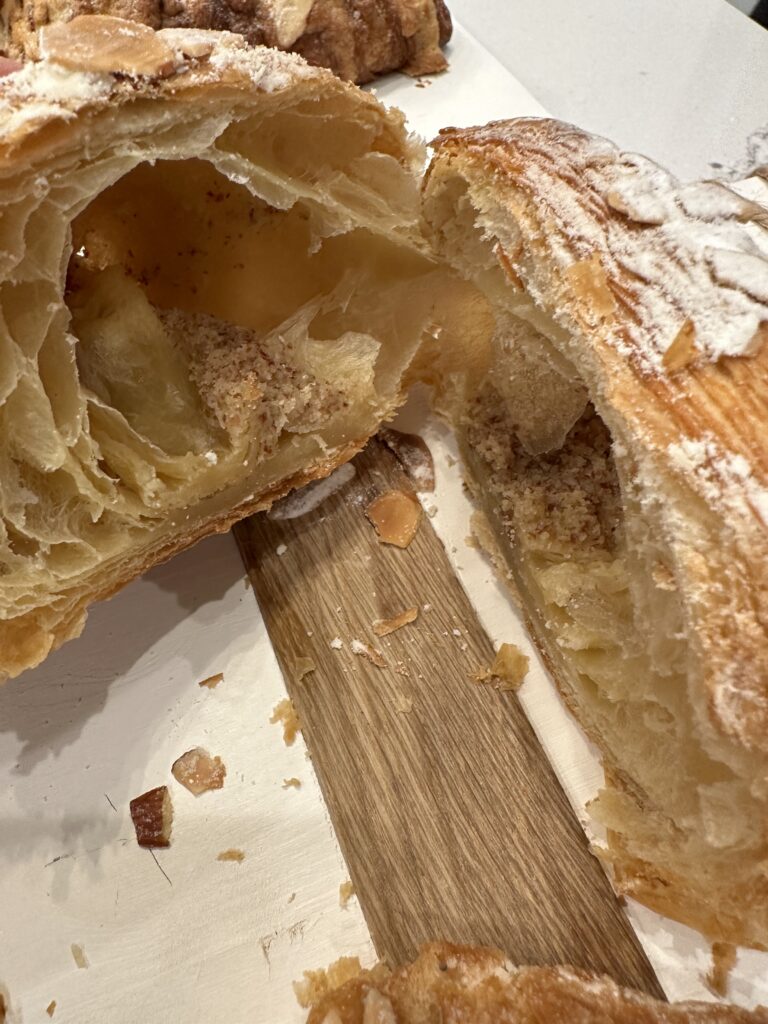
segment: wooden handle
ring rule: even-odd
[[[519,964],[566,963],[611,974],[615,979],[661,997],[659,984],[599,865],[514,694],[474,684],[470,676],[492,663],[493,650],[426,516],[409,548],[403,550],[380,544],[363,510],[377,495],[390,488],[411,489],[391,453],[375,440],[355,461],[356,477],[307,515],[285,521],[258,516],[236,527],[236,537],[258,598],[357,893],[379,955],[395,965],[413,957],[421,943],[435,939],[500,946]],[[418,606],[418,621],[378,640],[371,623]],[[349,649],[353,638],[380,649],[387,663],[382,669]],[[300,678],[307,657],[316,670]],[[330,645],[337,636],[344,642],[340,651]]]

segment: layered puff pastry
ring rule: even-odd
[[[469,482],[482,511],[477,530],[511,580],[531,631],[564,697],[604,759],[605,787],[590,808],[606,839],[596,848],[612,872],[617,890],[723,941],[768,948],[768,278],[768,216],[762,207],[717,182],[682,185],[656,165],[572,127],[548,120],[520,120],[441,134],[424,189],[424,210],[436,251],[483,291],[496,315],[490,370],[450,393]]]
[[[0,49],[9,56],[36,59],[40,56],[37,30],[49,24],[67,22],[79,15],[109,15],[141,23],[154,29],[193,28],[230,31],[241,35],[252,45],[262,45],[299,53],[312,65],[328,67],[340,77],[363,84],[380,74],[400,68],[413,76],[443,71],[447,65],[442,49],[451,37],[451,18],[443,0],[103,0],[7,0],[0,13]]]
[[[96,15],[43,31],[45,58],[0,81],[0,673],[15,676],[82,629],[88,603],[111,594],[155,562],[263,507],[291,488],[325,474],[360,448],[401,399],[404,373],[433,318],[435,266],[423,255],[418,226],[418,178],[424,151],[406,136],[400,114],[385,111],[375,99],[293,55],[249,47],[235,35],[171,29],[155,33],[147,27]]]
[[[470,1024],[660,1024],[768,1024],[768,1012],[700,1002],[665,1004],[633,990],[621,988],[608,978],[567,967],[516,967],[497,949],[439,944],[424,946],[417,960],[392,972],[381,966],[359,973],[336,988],[326,983],[308,987],[311,1006],[307,1024]]]

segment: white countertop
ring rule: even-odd
[[[768,123],[768,32],[723,0],[448,0],[452,13],[553,115],[609,137],[623,147],[650,156],[683,177],[717,176],[712,161],[746,171],[748,137]],[[756,160],[768,164],[768,139]]]

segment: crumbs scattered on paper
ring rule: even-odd
[[[369,661],[377,667],[382,668],[386,667],[387,663],[383,656],[382,652],[368,644],[355,638],[350,641],[350,648],[353,654],[364,658]]]
[[[342,909],[346,909],[348,904],[355,893],[355,889],[353,883],[349,880],[348,880],[340,884],[339,891],[339,904]]]
[[[235,862],[240,863],[244,860],[246,855],[243,850],[236,848],[231,848],[221,852],[217,856],[217,861],[228,862]]]
[[[205,792],[222,788],[227,772],[226,767],[218,756],[212,757],[204,748],[197,747],[187,751],[172,764],[171,772],[176,780],[194,795],[198,796]]]
[[[213,689],[217,687],[224,679],[223,673],[218,673],[199,681],[198,686]]]
[[[373,624],[373,631],[379,637],[384,637],[413,622],[417,619],[419,612],[418,607],[412,607],[393,617],[385,620],[376,620]]]
[[[360,961],[357,957],[342,957],[325,969],[303,971],[303,981],[292,983],[299,1005],[306,1009],[317,1003],[328,994],[340,987],[346,982],[359,976],[362,969]]]
[[[57,1004],[56,1000],[52,1000],[46,1008],[46,1012],[49,1017],[53,1017]],[[0,1022],[2,1019],[0,1017]]]
[[[89,967],[89,963],[83,947],[80,944],[74,943],[71,946],[71,954],[78,969],[86,969]]]
[[[302,784],[300,779],[296,777],[291,777],[283,780],[282,788],[287,789],[291,788],[298,789],[300,788]]]
[[[276,705],[270,720],[271,724],[282,724],[284,741],[287,746],[292,746],[295,741],[297,733],[300,731],[300,726],[297,713],[292,701],[290,698],[285,698]]]

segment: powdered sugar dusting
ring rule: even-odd
[[[747,459],[741,455],[726,451],[711,436],[697,440],[687,439],[670,444],[667,449],[667,455],[673,468],[695,479],[699,491],[712,507],[728,506],[732,511],[745,515],[755,516],[768,528],[768,488],[756,479]]]
[[[501,144],[515,152],[514,186],[529,197],[548,227],[544,241],[559,276],[576,262],[598,259],[616,299],[629,304],[634,315],[617,318],[613,332],[610,317],[604,323],[608,340],[624,353],[637,359],[646,372],[664,372],[663,356],[687,321],[693,325],[697,358],[715,361],[725,356],[753,355],[760,344],[759,328],[768,321],[768,212],[718,182],[683,184],[646,158],[620,152],[612,144],[556,122],[523,120],[464,132],[461,143],[471,149],[477,141],[482,162],[477,171],[483,188],[488,144]],[[513,254],[509,260],[538,301],[537,284]],[[482,223],[490,236],[498,219],[493,210]],[[566,312],[558,314],[567,329]]]

